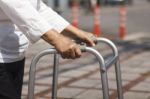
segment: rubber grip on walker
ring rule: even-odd
[[[86,52],[86,46],[80,46],[80,50],[83,52]]]
[[[92,41],[96,44],[98,43],[97,37],[93,35],[93,36],[90,37]]]

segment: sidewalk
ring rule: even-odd
[[[118,8],[108,8],[102,9],[102,19],[103,17],[101,29],[106,34],[101,35],[112,35],[115,40],[113,39],[119,50],[120,56],[122,76],[124,93],[124,99],[150,99],[150,46],[150,42],[149,38],[144,38],[148,36],[141,36],[137,37],[137,31],[141,33],[138,33],[143,35],[142,29],[143,30],[147,29],[146,33],[149,35],[149,22],[147,18],[147,24],[148,25],[139,24],[140,22],[133,24],[133,18],[135,22],[140,19],[142,23],[146,21],[141,20],[141,17],[146,14],[138,14],[138,15],[142,15],[137,18],[137,14],[135,13],[144,12],[143,8],[144,9],[148,9],[149,5],[144,3],[143,5],[135,7],[131,7],[129,8],[131,16],[130,16],[128,21],[127,28],[131,31],[127,31],[127,37],[125,41],[116,41],[116,38],[118,38],[118,25],[119,20],[118,16],[119,12],[118,13]],[[85,52],[82,57],[82,58],[74,60],[66,60],[60,59],[59,74],[58,98],[59,99],[102,99],[102,88],[100,78],[99,67],[95,57]],[[35,99],[51,99],[52,73],[53,56],[48,55],[42,58],[38,64],[37,69],[36,80],[35,95]],[[41,40],[36,44],[30,46],[26,56],[27,56],[23,89],[22,95],[22,99],[27,99],[29,71],[29,67],[32,59],[36,54],[45,49],[50,48],[49,44],[47,44]],[[79,25],[83,26],[79,28],[81,28],[93,32],[93,16],[90,14],[81,13],[83,14],[79,14],[80,20]],[[116,99],[116,91],[114,67],[112,67],[108,72],[109,79],[110,95],[110,99]],[[106,45],[100,44],[97,49],[105,58],[109,58],[111,51]],[[63,16],[71,22],[70,15],[70,9],[64,9]],[[139,9],[143,9],[142,10],[139,11]],[[132,13],[137,10],[137,12]],[[144,16],[143,20],[144,19],[146,20]],[[131,15],[135,14],[135,16]]]
[[[75,60],[60,60],[59,73],[58,99],[102,99],[102,93],[101,88],[102,90],[101,84],[98,64],[95,58],[87,53],[85,53],[84,55],[83,53],[83,58]],[[150,99],[150,63],[149,58],[150,60],[150,52],[149,54],[150,46],[148,45],[144,45],[142,42],[141,44],[134,41],[126,42],[119,42],[115,41],[120,53],[121,66],[123,83],[124,95],[124,99]],[[42,59],[38,64],[36,80],[35,95],[36,99],[50,99],[51,95],[52,73],[52,62],[53,64],[52,56],[47,56],[43,58]],[[29,65],[33,56],[37,54],[40,51],[44,49],[48,48],[48,45],[42,41],[41,41],[29,48],[29,50],[27,54],[27,58],[25,72],[24,84],[23,88],[22,99],[26,99],[27,93],[28,73],[29,69]],[[110,95],[111,99],[116,99],[116,87],[115,82],[114,67],[111,67],[108,74],[109,78],[110,90]],[[107,58],[110,54],[108,53],[111,53],[107,46],[103,45],[98,45],[97,50],[99,50],[102,54],[104,56]]]

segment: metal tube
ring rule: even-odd
[[[103,94],[104,99],[109,99],[109,92],[108,85],[107,70],[109,66],[113,64],[118,57],[118,51],[116,47],[110,40],[103,38],[98,38],[97,40],[98,42],[102,42],[108,44],[112,49],[114,54],[114,58],[112,60],[111,59],[109,63],[105,63],[107,64],[107,68],[106,66],[103,58],[99,52],[94,49],[87,47],[85,49],[81,49],[82,51],[86,51],[91,53],[95,55],[99,62],[101,71],[102,88]],[[34,95],[34,86],[35,80],[34,76],[35,78],[35,73],[36,65],[40,58],[45,55],[50,54],[55,54],[57,53],[55,49],[47,49],[49,50],[45,50],[38,54],[33,60],[31,64],[30,71],[29,86],[28,93],[29,91],[28,95],[28,99],[33,99]],[[118,67],[120,66],[116,65],[116,72],[117,84],[117,88],[119,85],[118,91],[121,90],[122,90],[121,85],[121,77],[119,75],[121,74]],[[118,97],[123,97],[122,93],[120,92],[117,93],[121,96]],[[57,95],[57,92],[55,91],[54,90],[54,95],[58,96]],[[56,85],[55,88],[57,87]],[[118,98],[121,99],[123,98]],[[57,76],[59,75],[55,75]],[[55,77],[57,78],[59,77]]]
[[[45,55],[49,54],[53,54],[57,53],[56,50],[52,49],[47,49],[49,50],[45,50],[41,52],[33,58],[32,62],[31,63],[29,74],[29,78],[28,89],[28,99],[34,99],[34,91],[35,77],[36,65],[40,58]]]
[[[115,63],[118,59],[118,57],[113,57],[112,59],[105,63],[107,70],[114,64],[115,64]]]
[[[101,70],[101,77],[102,85],[103,99],[109,99],[109,89],[107,76],[107,72],[105,64],[104,59],[99,52],[94,49],[87,47],[86,48],[86,52],[89,52],[96,56],[97,59],[100,65],[100,70],[101,68],[100,72]]]
[[[58,72],[59,66],[58,68],[59,62],[59,55],[58,54],[54,54],[54,63],[53,72],[53,76],[52,89],[52,99],[57,99],[57,92],[58,78]]]
[[[102,42],[108,44],[111,48],[113,52],[114,56],[113,58],[106,63],[106,69],[109,69],[114,62],[115,64],[115,71],[116,73],[115,72],[116,76],[117,88],[118,95],[118,99],[123,99],[123,95],[122,82],[121,73],[120,66],[119,55],[118,50],[113,42],[107,39],[103,38],[97,38],[97,42]]]
[[[119,60],[117,61],[116,61],[115,65],[116,79],[117,85],[118,99],[123,99],[123,93],[122,82],[121,73],[120,64]]]
[[[114,43],[108,39],[104,38],[97,38],[97,42],[101,42],[106,44],[110,46],[113,52],[114,56],[114,58],[112,59],[108,61],[112,62],[111,61],[113,62],[113,59],[115,60],[114,61],[118,59],[119,53],[118,55],[118,50]],[[111,65],[113,64],[107,63],[106,62],[107,66],[106,64],[107,68],[106,66],[107,70],[110,66]]]
[[[55,54],[57,53],[55,49],[47,49],[49,50],[45,50],[40,53],[37,55],[36,55],[31,64],[29,76],[30,76],[29,81],[28,95],[28,99],[33,99],[34,97],[34,89],[35,77],[34,79],[35,75],[36,65],[40,58],[45,55],[50,54]],[[105,71],[106,67],[105,69],[105,63],[103,58],[99,53],[99,52],[94,49],[87,47],[85,48],[87,49],[82,49],[82,51],[86,51],[91,53],[95,55],[99,61],[100,67],[101,69],[102,67]],[[103,95],[105,98],[103,99],[108,99],[109,95],[108,84],[107,76],[106,72],[101,72],[102,74],[102,81]],[[101,71],[103,71],[102,69]]]

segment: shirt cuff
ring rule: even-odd
[[[41,5],[39,10],[39,14],[40,12],[41,16],[43,16],[43,17],[53,28],[54,29],[59,33],[61,33],[66,27],[70,25],[70,23],[57,13],[52,9],[47,6],[42,2],[41,1]]]
[[[66,21],[62,18],[59,18],[53,26],[55,27],[53,27],[57,32],[61,33],[64,29],[70,25],[70,23]]]
[[[41,21],[31,23],[30,25],[31,25],[32,25],[32,29],[31,26],[28,27],[30,27],[27,32],[27,35],[29,39],[31,42],[32,43],[34,43],[41,39],[41,36],[47,32],[48,31],[52,29],[52,26],[48,25],[50,24],[48,23],[44,20],[39,20]]]

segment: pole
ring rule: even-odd
[[[61,12],[60,5],[60,1],[58,0],[54,0],[54,8],[56,12],[60,14]]]
[[[72,25],[76,27],[78,27],[78,14],[79,12],[78,5],[79,7],[78,2],[77,0],[73,0],[73,3],[71,8],[72,10]]]
[[[57,94],[58,80],[58,73],[59,69],[58,71],[59,67],[58,69],[59,61],[59,55],[58,54],[54,54],[54,62],[53,73],[53,77],[52,90],[52,99],[57,99]]]
[[[97,36],[97,37],[101,35],[100,22],[101,16],[101,12],[100,7],[97,3],[94,7],[94,31],[93,31],[95,36]]]
[[[127,9],[126,5],[121,5],[120,8],[120,20],[119,33],[119,37],[122,39],[124,39],[126,31],[126,19],[127,13]]]

